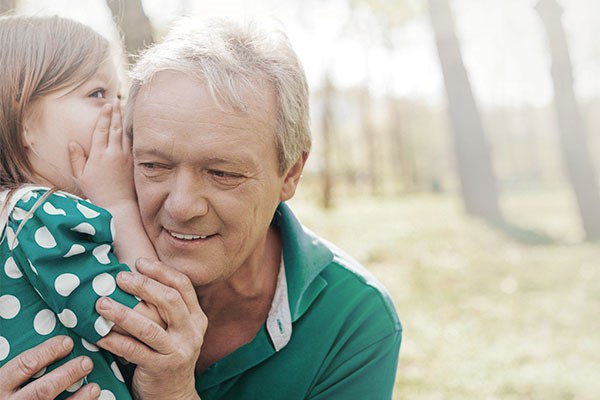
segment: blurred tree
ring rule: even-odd
[[[377,131],[373,125],[373,119],[371,106],[372,99],[367,86],[362,86],[359,96],[360,109],[362,125],[362,129],[364,148],[366,152],[366,177],[369,187],[371,195],[376,195],[380,194],[381,187],[378,164],[381,163],[382,158],[377,151]]]
[[[498,220],[502,219],[498,198],[498,192],[491,159],[491,151],[486,138],[481,117],[474,98],[467,73],[463,62],[451,12],[449,0],[429,0],[429,9],[431,21],[435,36],[437,49],[447,94],[449,118],[453,135],[454,149],[463,198],[467,212],[471,214],[493,220]]]
[[[404,190],[411,191],[414,186],[413,174],[414,166],[412,160],[413,152],[406,150],[410,149],[410,133],[406,127],[406,121],[403,121],[401,113],[401,102],[393,99],[388,102],[388,112],[390,116],[388,128],[389,132],[390,143],[389,150],[391,154],[392,166],[393,175],[400,190]]]
[[[141,50],[153,43],[152,27],[150,22],[144,11],[141,0],[105,0],[110,9],[114,20],[118,27],[122,35],[129,63],[133,64],[136,56]]]
[[[554,89],[554,101],[562,145],[561,147],[567,175],[574,192],[587,239],[593,240],[600,239],[600,199],[597,183],[597,179],[588,153],[587,134],[580,112],[573,88],[573,75],[566,37],[561,21],[562,10],[555,0],[540,0],[536,6],[546,30],[551,54],[552,63],[551,72]]]
[[[321,131],[323,143],[321,154],[321,168],[320,168],[322,187],[322,199],[321,204],[323,208],[328,209],[333,206],[333,187],[332,146],[334,132],[333,121],[333,99],[335,91],[332,83],[330,74],[326,73],[324,80],[322,95],[322,102]]]
[[[11,13],[15,10],[18,2],[18,0],[0,0],[0,14]]]
[[[372,75],[369,51],[375,46],[379,46],[391,54],[396,50],[396,45],[393,39],[393,31],[413,17],[417,11],[406,0],[349,0],[351,15],[346,30],[359,35],[364,40],[366,75],[359,99],[361,111],[362,128],[366,165],[365,171],[371,194],[376,195],[380,194],[384,185],[384,177],[382,171],[385,170],[383,163],[385,158],[378,143],[383,139],[379,133],[373,122],[373,116],[372,97],[369,92],[369,86]],[[388,150],[392,152],[393,174],[402,186],[412,187],[411,175],[415,167],[405,155],[414,153],[404,147],[410,145],[410,140],[402,137],[410,133],[395,125],[400,123],[399,114],[396,109],[396,98],[390,89],[395,75],[391,70],[389,75],[384,78],[388,81],[388,89],[384,95],[388,114],[387,127],[384,131],[390,144]]]

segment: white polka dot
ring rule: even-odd
[[[112,392],[108,390],[102,390],[100,395],[99,400],[116,400],[116,398]]]
[[[23,195],[21,199],[25,202],[27,202],[32,198],[37,198],[37,193],[33,192],[30,191]]]
[[[116,237],[116,230],[114,222],[114,218],[111,218],[110,223],[110,229],[112,241],[114,242]]]
[[[66,215],[65,211],[64,210],[55,208],[51,203],[47,202],[45,204],[44,202],[43,208],[44,212],[49,215]]]
[[[0,337],[0,361],[2,361],[6,359],[7,358],[10,351],[10,345],[7,339],[1,336]]]
[[[32,271],[37,275],[38,275],[38,271],[37,270],[33,265],[31,261],[31,260],[28,259],[28,262]]]
[[[69,273],[65,273],[57,277],[54,284],[56,292],[62,296],[67,297],[80,285],[80,281],[78,277],[74,274]]]
[[[85,234],[92,235],[92,237],[96,233],[95,229],[91,224],[87,223],[80,223],[80,224],[70,229],[73,231],[79,232]]]
[[[11,251],[13,250],[17,247],[19,243],[12,228],[8,227],[6,229],[6,237],[8,246]]]
[[[74,328],[77,324],[77,318],[74,312],[69,309],[64,309],[58,316],[59,319],[64,326],[68,328]]]
[[[39,291],[37,288],[34,288],[34,289],[41,299],[43,299],[44,301],[45,303],[45,301],[44,297]]]
[[[83,385],[84,381],[83,377],[82,379],[81,379],[66,389],[66,391],[71,393],[75,392]]]
[[[108,254],[111,249],[111,246],[107,244],[102,244],[94,249],[92,252],[93,256],[97,259],[98,262],[105,265],[110,263],[110,258],[109,260]]]
[[[32,378],[36,379],[44,375],[47,369],[46,367],[42,368],[42,369],[32,376]]]
[[[35,233],[34,237],[36,242],[40,247],[48,249],[55,247],[57,245],[56,241],[50,232],[47,227],[40,227]]]
[[[97,333],[101,336],[106,336],[110,331],[114,325],[114,322],[108,320],[100,316],[94,323],[94,327]]]
[[[6,274],[9,278],[16,279],[21,278],[23,275],[16,264],[16,263],[12,257],[9,257],[5,263],[4,268],[4,270]]]
[[[4,295],[0,297],[0,317],[4,319],[11,319],[15,317],[20,311],[21,305],[19,301],[15,296],[11,295]]]
[[[106,273],[103,273],[98,275],[93,279],[92,284],[94,291],[100,296],[107,296],[113,293],[116,288],[116,283],[114,278],[110,274]]]
[[[22,209],[18,207],[15,207],[13,210],[11,215],[14,220],[19,221],[23,220],[27,215],[28,211]]]
[[[37,313],[34,319],[34,328],[37,333],[41,335],[47,335],[51,333],[54,329],[56,325],[56,317],[54,313],[49,309],[45,309]]]
[[[82,338],[81,341],[83,346],[88,350],[92,352],[98,352],[100,349],[95,345]]]
[[[122,382],[124,382],[124,379],[120,370],[117,365],[116,361],[113,361],[110,366],[116,378]]]
[[[77,244],[73,244],[70,249],[63,257],[64,258],[68,258],[77,255],[85,253],[85,248],[81,245]]]
[[[79,203],[77,203],[76,207],[86,218],[91,219],[96,217],[100,215],[100,213],[85,206]]]

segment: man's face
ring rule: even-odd
[[[267,232],[274,212],[279,202],[286,199],[290,182],[279,174],[275,139],[276,113],[275,97],[267,82],[261,99],[249,92],[241,93],[248,110],[244,113],[226,107],[224,111],[217,107],[204,84],[181,73],[165,71],[160,73],[141,89],[135,105],[133,118],[134,130],[133,150],[135,181],[143,223],[160,259],[189,276],[195,285],[204,285],[225,279],[241,267],[262,265]]]

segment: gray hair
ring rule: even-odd
[[[264,80],[272,83],[275,90],[278,108],[277,143],[280,174],[284,173],[304,154],[309,152],[311,147],[311,137],[309,123],[309,103],[308,86],[303,68],[287,37],[281,30],[261,28],[254,22],[242,23],[225,19],[215,19],[202,22],[194,21],[185,21],[174,28],[162,43],[155,45],[144,52],[131,72],[132,81],[125,113],[125,131],[133,136],[133,111],[138,94],[142,86],[147,83],[158,73],[167,70],[181,72],[200,80],[207,85],[215,100],[222,99],[237,110],[246,111],[241,96],[242,89],[250,89],[256,93],[264,92]]]

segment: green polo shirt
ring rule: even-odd
[[[401,340],[402,327],[389,295],[377,280],[361,265],[333,245],[319,238],[304,228],[285,204],[280,203],[273,222],[279,230],[283,245],[283,260],[271,309],[267,320],[253,340],[217,362],[196,377],[196,389],[203,400],[294,400],[298,399],[325,400],[349,400],[354,399],[391,400]],[[128,366],[126,376],[129,382],[132,366]]]
[[[347,400],[352,399],[386,400],[391,398],[400,347],[402,328],[389,295],[367,270],[337,248],[307,231],[299,222],[283,202],[278,208],[273,222],[279,229],[283,244],[283,263],[274,300],[268,319],[253,341],[220,360],[196,377],[196,387],[203,400],[246,399],[288,400],[309,399]]]

